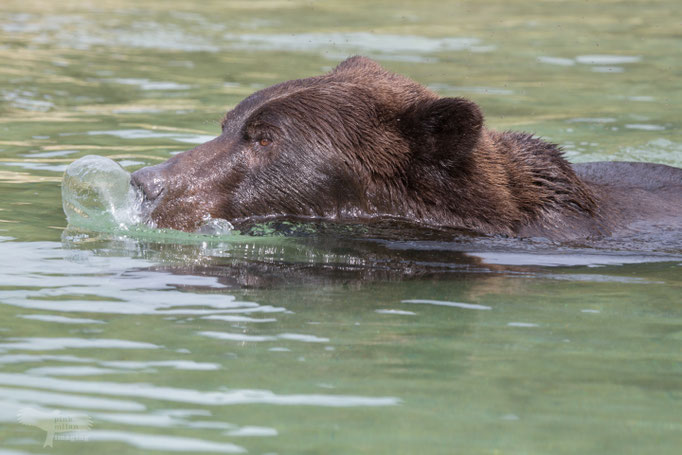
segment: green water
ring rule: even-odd
[[[196,2],[158,1],[2,1],[0,14],[0,455],[32,453],[231,453],[412,454],[679,453],[682,442],[682,251],[629,251],[547,243],[448,237],[447,233],[415,233],[403,227],[262,226],[247,235],[218,238],[143,232],[128,235],[67,232],[61,205],[60,179],[67,164],[90,153],[110,157],[130,171],[158,162],[218,134],[221,114],[251,92],[279,81],[319,74],[351,54],[364,54],[447,95],[465,96],[482,105],[491,128],[528,130],[563,145],[570,161],[635,160],[682,166],[682,38],[676,1],[353,2],[269,1]],[[37,426],[57,423],[53,448],[42,448],[47,432]]]

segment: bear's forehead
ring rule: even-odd
[[[256,92],[244,99],[232,110],[228,112],[223,120],[224,125],[229,122],[243,122],[256,110],[271,103],[284,101],[288,98],[311,96],[328,96],[336,99],[345,98],[358,104],[372,101],[394,109],[399,110],[413,104],[421,99],[438,98],[435,94],[423,86],[407,78],[387,71],[370,59],[355,57],[342,62],[335,70],[323,75],[283,82]],[[359,99],[358,94],[370,94]]]
[[[288,81],[274,85],[258,91],[247,97],[235,107],[235,110],[244,111],[251,111],[256,109],[264,104],[294,96],[305,96],[307,91],[329,87],[329,94],[340,95],[341,87],[348,87],[349,85],[364,86],[371,86],[376,80],[368,78],[364,79],[353,78],[346,74],[340,74],[332,73],[324,75]],[[315,93],[320,94],[319,89]]]

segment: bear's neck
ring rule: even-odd
[[[410,209],[429,206],[430,210],[421,210],[421,218],[428,222],[462,228],[488,234],[502,234],[517,235],[529,226],[539,226],[539,231],[557,228],[567,220],[593,220],[596,210],[595,197],[585,183],[580,180],[557,146],[523,133],[509,132],[501,133],[483,130],[477,146],[463,168],[442,173],[435,183],[432,173],[427,173],[418,180],[425,180],[416,190]]]

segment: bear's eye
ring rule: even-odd
[[[272,142],[270,139],[266,138],[261,138],[258,142],[260,146],[265,147],[266,147],[272,144]]]

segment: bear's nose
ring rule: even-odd
[[[160,196],[164,189],[164,180],[159,169],[155,166],[149,166],[151,167],[146,167],[134,172],[131,176],[131,183],[141,189],[145,197],[149,201],[153,201]]]

